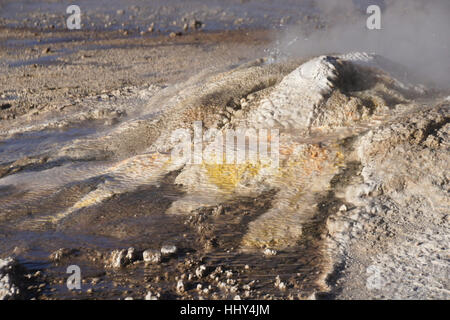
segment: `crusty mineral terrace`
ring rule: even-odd
[[[379,295],[380,289],[367,290],[365,270],[374,265],[382,271],[383,297],[431,297],[448,298],[449,188],[449,103],[437,93],[431,94],[422,86],[417,86],[398,80],[403,70],[379,56],[360,53],[320,57],[301,63],[296,62],[267,64],[261,61],[217,75],[193,79],[169,94],[166,88],[152,93],[149,105],[157,103],[165,112],[155,117],[140,116],[126,121],[104,136],[79,139],[50,157],[49,161],[75,160],[95,158],[103,161],[101,165],[66,169],[73,181],[102,176],[107,177],[69,205],[25,223],[31,225],[50,221],[56,224],[83,208],[97,205],[115,195],[131,191],[143,185],[158,185],[163,177],[170,173],[177,172],[174,184],[182,185],[185,193],[170,205],[165,213],[176,215],[189,214],[202,207],[216,206],[238,196],[256,197],[268,191],[277,192],[269,210],[248,225],[248,230],[242,240],[241,249],[270,248],[281,249],[291,247],[317,233],[323,241],[322,248],[327,263],[320,278],[322,289],[347,298]],[[201,121],[205,130],[213,128],[220,135],[231,129],[279,129],[279,166],[272,166],[270,156],[237,164],[206,162],[194,165],[185,159],[170,157],[175,144],[171,138],[174,131],[181,128],[192,130],[194,121]],[[34,200],[65,183],[68,179],[57,179],[43,188],[29,182],[29,192]],[[203,137],[203,157],[210,160],[215,155],[208,153],[215,137]],[[19,185],[20,179],[12,176],[3,179],[0,184]],[[332,213],[326,205],[332,202],[339,204],[341,209]],[[0,205],[3,210],[14,205],[13,199]],[[30,178],[38,179],[39,173]]]

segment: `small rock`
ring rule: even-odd
[[[224,209],[222,205],[219,205],[214,211],[214,215],[220,215],[224,214]]]
[[[197,30],[203,27],[204,25],[204,23],[198,20],[192,20],[190,24],[191,29],[196,30]]]
[[[277,251],[273,249],[267,248],[263,251],[263,254],[266,256],[275,256],[277,253]]]
[[[153,295],[152,292],[148,292],[146,296],[145,295],[145,300],[158,300],[159,298],[159,292],[157,295]]]
[[[137,260],[138,260],[138,256],[135,249],[132,247],[130,247],[127,252],[126,259],[130,260],[129,261],[129,262],[133,262]]]
[[[75,253],[77,251],[74,249],[61,248],[57,250],[50,255],[50,259],[55,262],[58,262],[63,259]]]
[[[161,261],[161,252],[154,250],[148,249],[143,252],[143,259],[145,262],[152,263],[160,263]]]
[[[114,268],[118,268],[123,267],[132,263],[138,260],[139,260],[139,256],[136,251],[133,247],[131,247],[127,250],[124,249],[120,250],[114,250],[111,254],[108,263],[108,265]]]
[[[163,245],[161,249],[161,254],[164,256],[172,255],[176,253],[177,251],[177,247],[174,245]]]
[[[276,278],[275,283],[275,287],[281,290],[284,290],[286,287],[285,283],[281,281],[280,276],[279,278],[279,274]]]
[[[177,292],[181,293],[184,292],[184,285],[182,280],[178,280],[176,288]]]
[[[171,32],[169,35],[170,38],[174,38],[178,36],[181,36],[182,34],[182,32]]]
[[[126,257],[127,253],[127,250],[123,249],[121,250],[115,250],[111,253],[110,264],[113,268],[119,268],[125,266],[127,261]]]
[[[15,259],[11,258],[7,258],[5,259],[0,259],[0,300],[5,300],[14,299],[20,295],[20,290],[18,287],[16,282],[15,271],[18,265]]]
[[[201,265],[201,266],[197,268],[195,272],[197,277],[200,279],[201,278],[202,278],[206,269],[205,265]]]

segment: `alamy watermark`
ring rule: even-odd
[[[380,30],[381,28],[381,10],[379,6],[377,5],[369,5],[367,9],[366,13],[371,15],[366,19],[366,27],[370,30]]]
[[[66,21],[67,25],[67,28],[71,30],[76,29],[81,29],[81,10],[79,6],[77,5],[71,5],[67,7],[66,12],[66,13],[70,15],[67,19]]]
[[[67,267],[66,273],[71,274],[68,278],[66,284],[68,289],[71,290],[81,290],[81,270],[79,266],[77,265],[71,265]]]
[[[178,129],[173,132],[171,136],[171,141],[174,145],[171,154],[171,160],[181,160],[188,164],[237,164],[250,163],[254,164],[258,163],[266,164],[275,167],[279,166],[279,129],[270,129],[238,128],[235,130],[230,129],[223,131],[213,128],[203,132],[203,126],[201,121],[196,121],[193,125],[193,130],[189,129]]]
[[[370,15],[366,21],[366,27],[370,30],[381,30],[381,10],[380,6],[376,5],[369,5],[367,8],[366,13]],[[66,21],[67,28],[71,30],[77,29],[77,30],[81,29],[81,10],[79,6],[73,4],[66,7],[66,12],[69,16]]]

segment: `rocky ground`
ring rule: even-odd
[[[263,30],[232,30],[219,32],[200,28],[171,35],[169,29],[158,33],[138,30],[64,31],[54,28],[33,29],[1,27],[0,40],[0,299],[369,299],[449,299],[449,244],[449,90],[434,89],[404,78],[404,67],[376,55],[360,53],[279,59],[272,56],[275,33]],[[221,133],[242,127],[256,129],[279,129],[279,166],[272,166],[274,159],[270,154],[253,163],[225,164],[211,163],[213,140]],[[204,160],[193,165],[184,158],[170,158],[170,153],[177,144],[170,136],[180,127],[192,132],[194,121],[202,121],[203,129],[216,129],[204,141]],[[67,290],[68,266],[81,267],[81,290]]]

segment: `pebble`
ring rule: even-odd
[[[267,256],[275,256],[277,253],[277,251],[273,249],[266,248],[263,252],[264,255]]]
[[[202,278],[206,269],[205,265],[201,265],[201,266],[197,268],[195,272],[197,277],[200,279],[201,278]]]
[[[176,288],[177,292],[181,293],[184,292],[184,284],[182,280],[178,280]]]
[[[155,295],[152,294],[152,292],[148,292],[146,296],[145,295],[145,300],[158,300],[159,296],[159,294]]]
[[[161,261],[161,252],[154,250],[148,249],[143,252],[143,259],[145,262],[152,263],[160,263]]]
[[[192,20],[190,24],[191,29],[197,30],[203,27],[204,25],[204,23],[198,20]]]
[[[285,283],[281,281],[280,277],[279,276],[278,274],[275,280],[275,287],[281,289],[279,290],[284,290],[286,287]]]
[[[219,205],[214,211],[214,215],[220,215],[224,214],[224,209],[222,205]]]
[[[161,249],[161,254],[164,256],[175,254],[177,251],[177,247],[174,245],[163,245]]]
[[[110,263],[113,268],[118,268],[122,267],[126,265],[126,259],[127,251],[124,249],[120,250],[114,250],[111,254],[111,263]]]
[[[180,32],[171,32],[169,35],[170,38],[174,38],[178,36],[180,36],[183,34]]]
[[[133,262],[137,260],[138,258],[136,251],[133,247],[130,247],[127,252],[126,259],[130,260],[129,261],[129,262]]]

